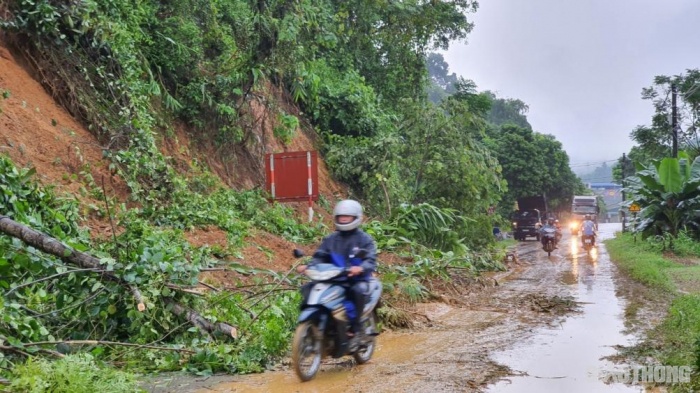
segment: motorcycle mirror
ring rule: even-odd
[[[294,249],[293,252],[293,256],[296,258],[300,258],[306,255],[304,253],[302,250],[298,249]]]

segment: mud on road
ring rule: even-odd
[[[605,385],[599,374],[610,366],[599,358],[612,354],[614,345],[627,345],[632,338],[623,335],[623,303],[616,298],[613,277],[617,274],[601,243],[589,255],[577,246],[579,239],[565,234],[557,250],[548,257],[534,240],[520,243],[517,248],[518,260],[509,271],[486,275],[481,282],[489,284],[461,297],[456,304],[432,303],[419,305],[415,314],[422,314],[426,324],[410,331],[384,332],[378,338],[378,346],[372,360],[364,366],[356,366],[349,357],[325,361],[317,377],[310,382],[300,383],[290,368],[282,363],[279,371],[247,376],[177,377],[162,379],[148,389],[154,392],[380,392],[551,391],[576,391],[575,385],[584,391],[597,391],[597,385],[613,391],[638,391],[624,385],[614,386]],[[601,226],[602,238],[612,236],[617,226]]]

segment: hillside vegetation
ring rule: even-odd
[[[473,27],[467,17],[478,8],[476,1],[428,2],[176,0],[160,1],[121,0],[66,2],[46,0],[12,0],[0,3],[3,64],[22,65],[66,111],[27,94],[33,83],[15,83],[11,74],[1,74],[0,103],[3,119],[0,162],[0,214],[61,241],[68,249],[65,255],[52,256],[8,235],[0,234],[0,366],[13,391],[30,391],[42,384],[62,384],[55,376],[77,364],[98,374],[104,362],[138,371],[187,369],[197,373],[262,371],[286,352],[298,308],[298,278],[291,274],[292,262],[285,252],[295,245],[310,249],[329,230],[327,213],[336,199],[350,196],[364,201],[369,217],[364,229],[376,238],[381,254],[381,273],[389,302],[413,303],[435,297],[433,282],[451,281],[487,269],[502,268],[490,229],[504,220],[493,209],[506,213],[517,196],[557,190],[561,205],[580,183],[568,168],[568,157],[554,138],[534,132],[527,122],[522,101],[500,99],[463,78],[449,79],[445,63],[429,74],[426,62],[431,51],[448,48],[450,41],[464,39]],[[312,223],[302,222],[293,206],[270,204],[262,190],[264,153],[312,149],[322,151],[320,213]],[[397,309],[386,307],[382,312],[385,324],[405,325],[408,319]],[[98,259],[98,266],[76,266],[69,257],[83,251]],[[228,336],[206,327],[223,324],[234,328]],[[124,392],[130,389],[128,376],[116,373],[111,378],[124,382]],[[428,90],[441,93],[435,103],[428,100]],[[225,237],[216,241],[200,241],[212,233]],[[265,243],[249,243],[272,238],[276,249]],[[512,155],[514,143],[527,149]],[[518,181],[518,173],[528,173],[528,181]],[[61,358],[58,363],[45,363],[44,358]]]

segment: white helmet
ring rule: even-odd
[[[339,202],[335,207],[333,213],[334,221],[336,229],[340,231],[349,231],[355,229],[359,226],[362,221],[363,212],[360,203],[354,200],[344,200]],[[339,224],[337,221],[337,216],[342,216],[340,215],[352,216],[356,218],[353,221],[347,224]]]

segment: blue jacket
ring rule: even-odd
[[[356,229],[351,231],[336,231],[323,239],[318,249],[314,254],[310,265],[321,262],[332,263],[339,267],[362,266],[364,273],[360,276],[352,277],[350,281],[367,280],[371,277],[371,273],[375,271],[377,266],[376,259],[376,248],[375,243],[372,237],[360,229]],[[349,258],[353,253],[353,248],[365,249],[367,253],[363,259],[355,258]]]

